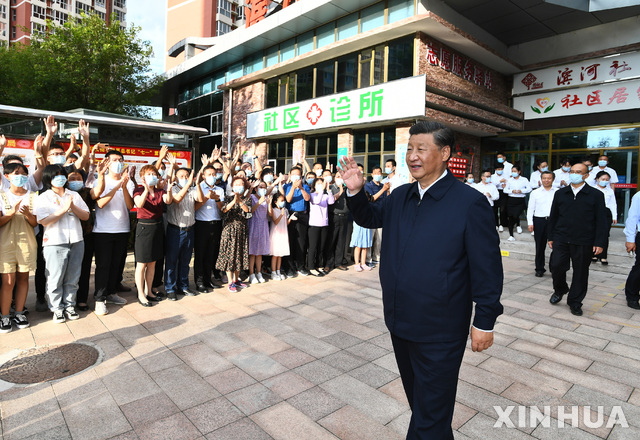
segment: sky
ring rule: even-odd
[[[141,31],[139,35],[141,39],[150,41],[154,49],[154,53],[150,66],[154,73],[159,74],[164,73],[164,61],[166,50],[165,35],[167,0],[131,0],[127,2],[127,14],[126,18],[128,26],[132,24],[141,27]]]

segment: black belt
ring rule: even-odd
[[[544,217],[534,216],[534,219],[541,219],[548,220],[549,218],[549,216]]]
[[[307,214],[307,211],[305,210],[301,211],[292,211],[292,213],[301,214]]]
[[[348,213],[343,213],[345,214],[339,213],[333,213],[334,217],[335,216],[343,217],[348,216]]]
[[[194,228],[193,227],[193,226],[184,227],[180,227],[176,225],[170,223],[169,222],[168,227],[173,227],[171,228],[177,229],[181,231],[187,232]]]
[[[196,220],[196,223],[207,224],[211,225],[214,224],[219,223],[223,220],[218,220],[206,221]]]
[[[150,224],[150,225],[162,223],[162,219],[138,219],[138,223],[141,224]]]

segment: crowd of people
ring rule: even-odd
[[[355,262],[353,270],[359,272],[372,270],[379,262],[382,229],[363,229],[352,221],[346,202],[345,186],[339,170],[317,163],[310,167],[305,160],[293,166],[287,174],[276,174],[272,168],[262,166],[253,149],[242,155],[240,146],[231,157],[216,147],[210,156],[202,155],[202,167],[198,170],[178,166],[176,159],[165,145],[161,148],[156,162],[139,168],[127,165],[121,152],[105,145],[89,143],[89,125],[81,120],[77,132],[83,143],[78,145],[73,135],[68,148],[52,141],[57,132],[56,120],[50,116],[44,120],[46,135],[37,137],[34,142],[35,165],[28,170],[20,156],[4,155],[0,195],[0,266],[2,274],[0,292],[0,333],[30,326],[25,305],[29,284],[29,274],[35,270],[36,312],[51,311],[55,322],[79,319],[78,311],[89,311],[89,282],[95,258],[94,311],[97,315],[108,314],[107,304],[123,305],[128,302],[117,293],[133,290],[122,283],[127,251],[133,242],[135,261],[135,288],[140,306],[149,307],[164,299],[177,300],[180,295],[193,296],[223,287],[233,292],[267,280],[278,281],[297,276],[323,276],[333,270],[348,270],[350,255]],[[384,170],[378,166],[373,169],[365,190],[373,203],[380,203],[404,181],[396,172],[395,160],[387,160]],[[7,143],[3,135],[0,139],[0,157]],[[195,290],[190,288],[191,257]],[[103,160],[96,160],[96,151],[105,151]]]

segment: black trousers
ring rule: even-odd
[[[306,260],[308,240],[308,229],[309,215],[305,212],[296,212],[297,221],[293,221],[288,225],[289,241],[291,253],[290,260],[290,265],[292,270],[300,270],[305,268],[306,264]]]
[[[329,230],[328,226],[323,227],[313,226],[309,226],[308,233],[309,243],[307,257],[307,268],[312,269],[318,267],[324,267],[325,262],[323,257],[325,245],[326,244]]]
[[[122,278],[122,262],[125,261],[129,236],[129,233],[94,233],[95,253],[95,292],[94,296],[96,301],[105,301],[107,296],[116,293],[116,289]]]
[[[202,284],[209,287],[211,286],[211,281],[212,273],[218,258],[222,231],[222,220],[216,221],[196,221],[194,229],[194,277],[196,285]]]
[[[549,263],[550,270],[552,274],[554,293],[561,295],[569,292],[567,303],[571,306],[581,306],[587,292],[589,272],[589,267],[593,253],[593,246],[587,245],[578,245],[554,241]],[[569,269],[571,264],[573,268],[573,274],[570,288],[567,284],[566,277],[566,273]]]
[[[89,232],[84,237],[84,253],[81,265],[81,272],[77,294],[76,303],[87,303],[90,279],[90,275],[95,245],[95,238],[93,232]]]
[[[40,232],[36,235],[37,247],[37,263],[35,275],[34,279],[37,301],[46,303],[46,283],[45,266],[45,262],[43,254],[43,244],[42,246],[44,227],[40,225]]]
[[[507,202],[508,224],[509,232],[512,237],[515,226],[520,226],[520,217],[522,213],[526,207],[526,203],[525,198],[513,197],[506,196],[508,200]]]
[[[547,246],[548,230],[548,217],[533,217],[534,235],[536,253],[535,256],[535,272],[545,272],[545,254]]]
[[[625,288],[625,293],[627,301],[640,301],[640,259],[638,250],[636,250],[636,261],[631,269],[626,281]],[[640,245],[640,233],[637,232],[635,242]]]
[[[348,227],[349,223],[349,214],[333,214],[330,219],[328,244],[327,244],[325,253],[326,257],[326,266],[332,269],[346,263],[345,254]]]
[[[603,249],[602,253],[597,256],[597,259],[601,260],[602,259],[607,259],[609,243],[610,232],[612,225],[613,219],[611,211],[607,208],[606,212],[607,216],[608,228],[607,236],[607,240],[603,248]]]
[[[499,195],[499,199],[494,202],[494,214],[495,218],[496,226],[501,226],[506,227],[508,226],[507,203],[508,199],[508,195],[504,194],[503,190],[498,190]]]
[[[411,419],[407,436],[407,440],[450,440],[454,439],[451,425],[454,411],[455,401],[459,372],[466,344],[466,339],[448,342],[421,343],[408,341],[391,334],[392,342],[404,389],[412,412]]]

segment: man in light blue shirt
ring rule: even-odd
[[[636,260],[628,276],[625,287],[625,293],[628,306],[633,309],[640,310],[640,262],[638,258],[638,254],[636,248],[636,244],[639,238],[638,231],[640,224],[640,192],[633,196],[632,201],[625,224],[624,232],[626,237],[626,248],[627,252],[636,251]]]

